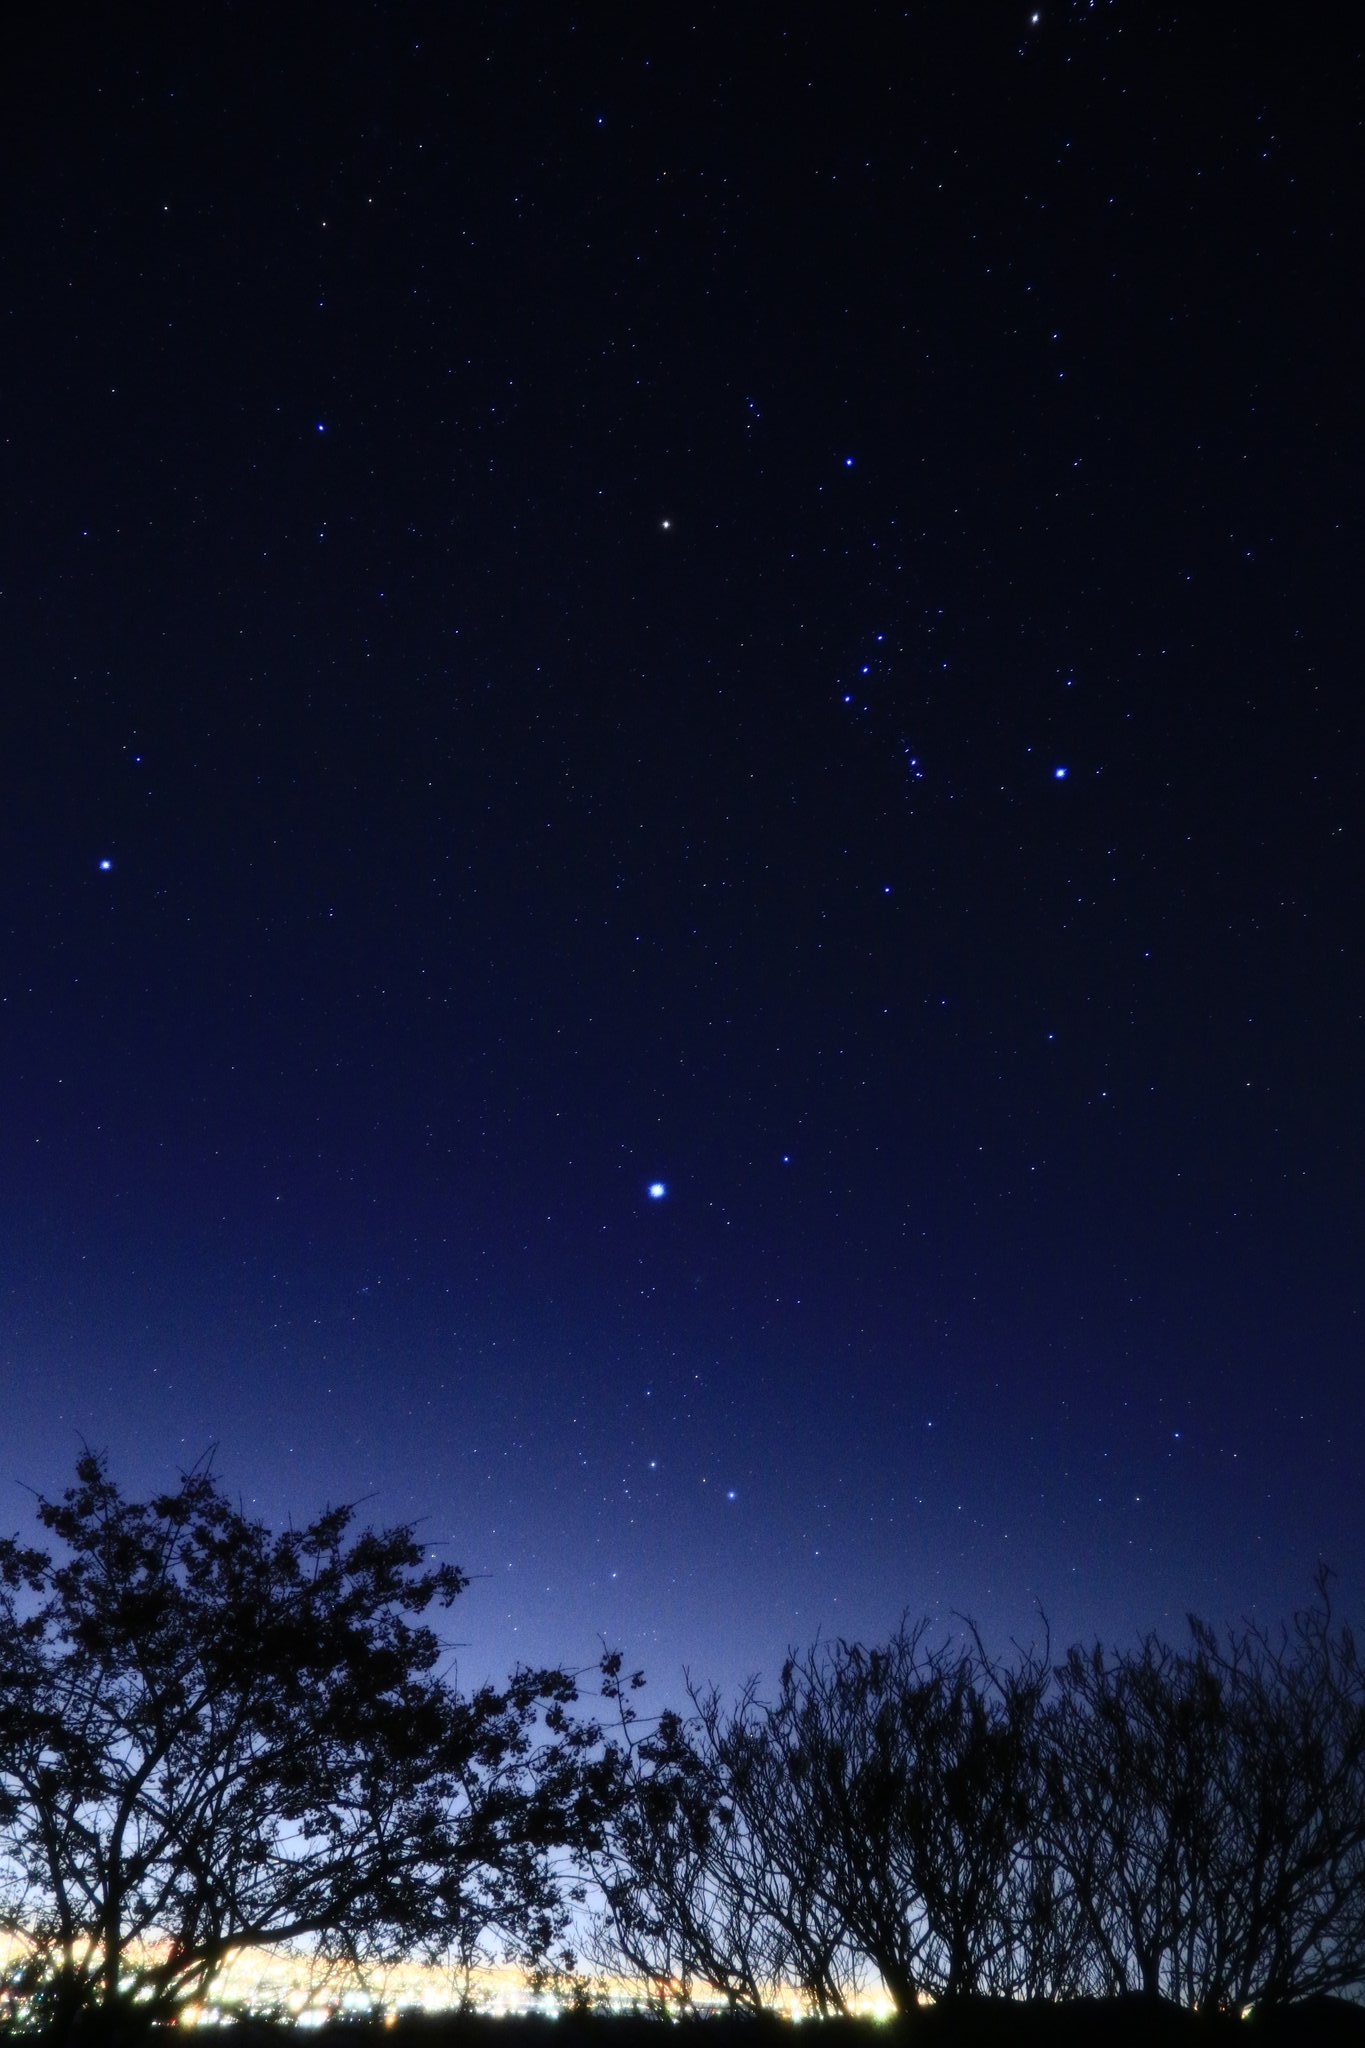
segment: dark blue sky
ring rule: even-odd
[[[422,1527],[477,1579],[458,1613],[469,1675],[620,1643],[658,1686],[774,1668],[789,1643],[965,1609],[995,1633],[1113,1634],[1293,1605],[1323,1556],[1362,1594],[1360,761],[1360,37],[1336,9],[1300,19],[1117,4],[799,11],[400,7],[236,8],[27,26],[5,89],[3,743],[0,1500],[10,1524],[66,1480],[82,1437],[140,1490],[202,1454],[272,1522],[344,1496]]]

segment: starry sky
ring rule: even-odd
[[[814,1638],[969,1612],[995,1637],[1106,1635],[1291,1609],[1326,1558],[1349,1610],[1365,1589],[1361,1376],[1361,46],[1348,10],[1109,4],[648,8],[399,4],[287,9],[221,4],[155,12],[29,10],[7,62],[0,294],[4,896],[0,924],[0,1520],[17,1528],[90,1442],[133,1491],[164,1485],[212,1445],[223,1481],[272,1523],[355,1498],[475,1575],[457,1615],[468,1677],[619,1644],[666,1698],[692,1673],[728,1685]]]

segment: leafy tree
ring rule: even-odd
[[[411,1527],[353,1532],[350,1508],[331,1509],[306,1528],[274,1535],[231,1503],[204,1464],[184,1475],[178,1489],[143,1503],[126,1500],[99,1457],[86,1453],[61,1501],[40,1500],[38,1518],[63,1548],[60,1559],[11,1539],[0,1542],[0,1931],[20,1946],[11,1991],[60,2024],[90,2005],[112,2015],[132,2000],[151,2015],[202,1989],[234,1947],[304,1940],[321,1954],[359,1960],[401,1950],[448,1954],[490,1937],[525,1957],[545,1953],[567,1918],[549,1852],[590,1825],[592,1729],[569,1723],[575,1681],[561,1670],[515,1672],[507,1687],[460,1696],[441,1672],[441,1643],[423,1616],[451,1604],[467,1582],[454,1566],[426,1567]]]

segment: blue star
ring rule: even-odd
[[[651,1200],[657,1201],[663,1199],[667,1192],[666,1184],[660,1181],[656,1181],[649,1184],[647,1192]]]
[[[1066,779],[1069,771],[1065,765],[1059,765],[1054,768],[1053,774],[1055,779],[1060,781]]]
[[[108,872],[112,870],[113,863],[110,858],[105,857],[100,859],[98,863],[99,870],[103,872]]]

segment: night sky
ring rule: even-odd
[[[1361,33],[1351,10],[1113,4],[875,7],[237,6],[29,11],[7,50],[0,288],[0,718],[5,850],[0,952],[0,1522],[16,1529],[90,1442],[135,1493],[168,1483],[212,1445],[224,1483],[272,1524],[354,1498],[476,1575],[456,1614],[465,1677],[622,1646],[661,1704],[692,1673],[727,1685],[812,1639],[970,1612],[994,1639],[1106,1635],[1292,1609],[1326,1558],[1353,1613],[1365,1592],[1361,1284]]]

